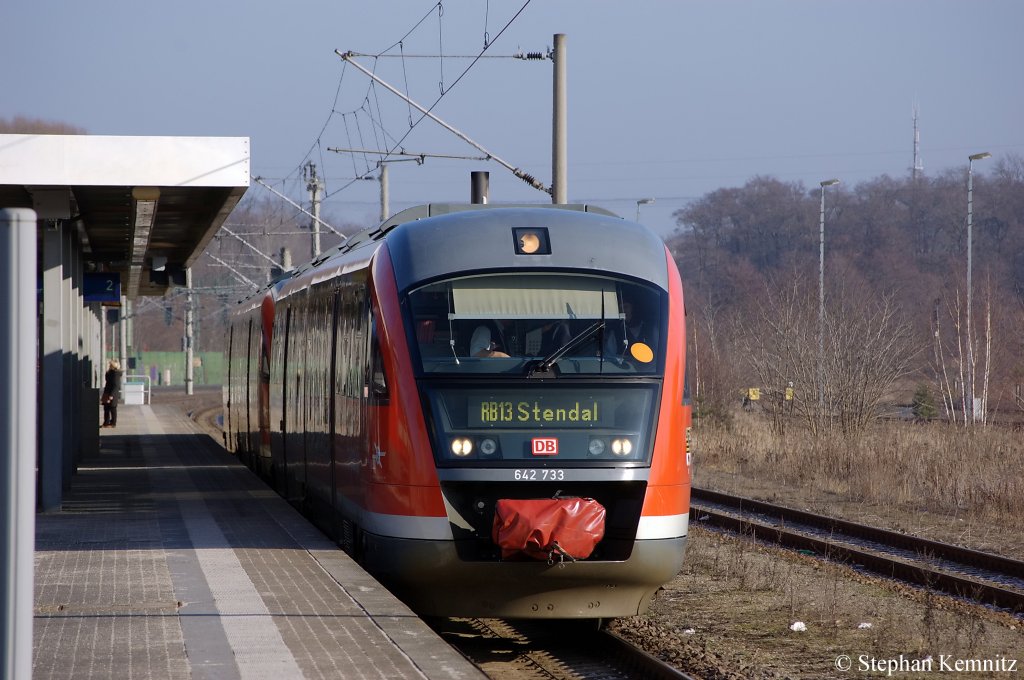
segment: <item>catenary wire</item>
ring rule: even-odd
[[[487,46],[473,60],[452,83],[428,108],[428,112],[432,111],[440,102],[448,92],[452,90],[478,62],[490,45]],[[530,4],[533,0],[527,0],[495,36],[491,45],[498,40],[501,36],[516,20]],[[426,114],[422,114],[388,151],[392,152],[400,148],[401,144],[415,128],[426,118]],[[325,200],[352,185],[353,181],[334,191],[325,195]],[[387,159],[387,155],[379,161],[383,164]]]

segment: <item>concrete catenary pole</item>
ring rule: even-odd
[[[102,388],[104,385],[104,377],[107,369],[108,353],[107,331],[108,323],[107,309],[101,306],[100,317],[100,347],[99,374],[100,378],[98,387]]]
[[[185,271],[186,277],[185,331],[185,386],[187,395],[192,395],[194,392],[194,384],[193,380],[194,376],[193,355],[194,333],[194,320],[193,305],[194,301],[192,285],[192,274],[191,267],[187,267]]]
[[[119,362],[123,376],[127,370],[128,359],[127,344],[127,318],[128,302],[126,296],[121,296],[121,305],[118,311],[119,317],[119,322],[118,326],[119,332]]]
[[[311,195],[311,202],[312,222],[311,226],[312,238],[312,255],[313,259],[317,258],[320,254],[321,250],[320,243],[320,211],[321,193],[324,188],[324,184],[320,180],[317,174],[316,165],[310,161],[307,165],[307,189]]]
[[[555,33],[552,57],[554,74],[553,81],[552,191],[552,204],[564,204],[568,202],[567,195],[567,98],[566,75],[566,35]]]
[[[35,484],[37,403],[36,398],[37,335],[36,300],[37,224],[35,211],[27,209],[0,209],[0,293],[3,297],[0,314],[0,365],[5,378],[0,386],[0,502],[2,509],[2,537],[0,541],[0,678],[30,678],[32,674]]]
[[[383,223],[390,216],[389,211],[389,186],[388,165],[381,161],[379,178],[380,188],[380,221]]]
[[[133,300],[127,300],[127,304],[124,313],[126,320],[126,347],[127,351],[126,354],[130,354],[135,349],[134,322],[134,309],[135,305]],[[123,365],[122,370],[127,371],[129,366]]]

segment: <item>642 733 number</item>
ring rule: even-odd
[[[565,470],[561,469],[531,468],[527,469],[517,469],[513,470],[513,479],[516,481],[563,481],[566,479],[565,474]]]

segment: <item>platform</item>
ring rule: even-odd
[[[369,575],[173,405],[120,406],[118,428],[102,430],[99,455],[82,460],[60,512],[36,515],[33,678],[272,678],[480,678],[484,677]]]

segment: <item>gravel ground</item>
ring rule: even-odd
[[[932,673],[895,673],[892,677],[952,677],[939,664],[940,659],[1014,659],[1024,662],[1024,621],[1004,613],[857,572],[848,567],[707,530],[693,526],[684,570],[660,592],[648,614],[614,623],[624,635],[689,672],[708,678],[836,678],[884,676],[886,671],[872,671],[872,660],[876,665],[903,658],[907,663],[932,656]],[[850,671],[839,670],[847,657],[853,665]],[[806,630],[791,630],[799,622]]]
[[[615,620],[611,626],[622,635],[697,677],[717,679],[893,677],[897,678],[1004,677],[1024,673],[1024,619],[862,573],[847,567],[692,525],[684,570],[661,590],[647,615]],[[980,549],[1024,558],[1024,539],[1014,527],[997,527],[965,517],[942,517],[907,509],[870,507],[800,489],[769,488],[733,475],[700,470],[696,482],[700,485],[902,530]],[[178,390],[154,391],[155,402],[181,404],[219,441],[208,416],[220,402],[220,388],[198,388],[192,398]],[[964,673],[965,668],[1005,669]],[[1006,672],[1013,661],[1016,673]]]
[[[1015,660],[1018,674],[1024,671],[1024,618],[866,574],[848,567],[691,525],[688,553],[682,573],[662,590],[647,615],[617,622],[623,634],[687,671],[707,678],[1005,677],[1007,672],[963,672],[956,667],[956,660],[987,662],[993,668],[1008,667]],[[1003,523],[964,515],[942,515],[915,508],[864,504],[833,494],[767,484],[735,474],[698,468],[695,485],[883,527],[1024,560],[1024,535],[1018,522]]]

